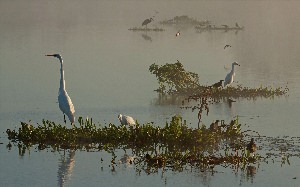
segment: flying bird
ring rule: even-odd
[[[61,77],[60,81],[60,85],[58,95],[59,109],[63,112],[64,116],[64,121],[66,124],[66,120],[65,115],[67,115],[72,125],[75,121],[75,111],[74,106],[65,88],[64,70],[63,67],[63,60],[60,54],[53,54],[51,55],[45,55],[48,56],[52,56],[59,59],[61,65],[60,72]]]
[[[132,117],[120,114],[119,113],[118,118],[122,125],[136,125],[135,121]]]
[[[220,81],[212,85],[211,87],[216,88],[222,87],[222,82],[225,80],[220,80]]]
[[[146,29],[147,28],[147,24],[148,24],[152,21],[154,21],[153,18],[149,18],[151,19],[147,19],[143,21],[142,26],[146,25]]]
[[[180,31],[178,31],[175,36],[176,36],[176,37],[180,35]]]
[[[226,85],[230,85],[233,81],[233,77],[235,76],[234,67],[236,65],[240,66],[237,62],[233,62],[232,64],[232,68],[230,72],[226,75],[224,83],[224,88]]]
[[[227,44],[227,45],[224,46],[224,50],[225,49],[228,47],[232,47],[232,46]]]

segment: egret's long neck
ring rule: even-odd
[[[60,71],[61,75],[60,84],[60,89],[66,90],[65,89],[65,82],[64,75],[63,64],[63,60],[61,59],[59,59],[61,64],[61,68]]]
[[[232,64],[232,68],[231,72],[234,72],[234,64]]]

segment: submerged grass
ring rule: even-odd
[[[42,124],[39,124],[35,127],[28,123],[21,122],[21,127],[17,130],[13,130],[7,129],[8,139],[13,143],[18,145],[21,155],[32,146],[36,145],[39,150],[50,148],[55,150],[66,149],[71,149],[102,150],[112,153],[117,149],[133,149],[136,155],[145,155],[146,152],[148,156],[141,156],[140,159],[152,167],[164,167],[166,166],[179,169],[183,167],[187,163],[203,167],[208,167],[213,165],[228,164],[235,164],[239,163],[244,166],[248,163],[254,162],[258,160],[259,156],[250,156],[249,152],[245,149],[247,141],[245,135],[241,130],[241,126],[236,119],[227,124],[223,122],[219,123],[214,123],[215,125],[207,129],[204,125],[199,128],[189,128],[184,120],[178,116],[174,116],[170,122],[166,122],[165,127],[159,127],[152,124],[147,124],[132,126],[117,126],[111,123],[107,126],[97,125],[93,123],[91,119],[78,118],[79,126],[70,128],[44,120]]]

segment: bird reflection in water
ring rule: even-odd
[[[247,167],[247,178],[251,180],[251,183],[253,183],[253,180],[255,176],[256,172],[256,167],[251,165],[250,165],[248,166]]]
[[[64,154],[61,157],[59,161],[58,172],[57,176],[58,178],[58,186],[62,187],[65,186],[66,182],[70,180],[71,178],[71,177],[75,162],[74,155],[75,157],[75,152],[74,150],[70,150],[69,154],[67,156],[64,150]]]
[[[152,42],[152,38],[146,34],[142,34],[142,37],[147,41],[148,41]]]

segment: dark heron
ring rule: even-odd
[[[146,25],[146,29],[147,28],[147,24],[148,24],[152,21],[154,21],[153,18],[149,18],[151,19],[147,19],[143,21],[142,26]]]
[[[222,82],[225,80],[220,80],[220,81],[212,85],[211,87],[216,88],[222,87]]]
[[[256,145],[254,141],[254,138],[251,138],[251,140],[249,144],[247,145],[247,149],[250,153],[254,153],[257,149]]]

